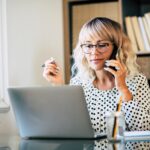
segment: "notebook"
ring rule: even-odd
[[[14,112],[16,120],[20,135],[23,138],[54,138],[52,139],[59,138],[78,138],[93,139],[106,138],[106,135],[102,134],[95,136],[94,133],[87,108],[83,90],[81,86],[66,85],[62,86],[52,86],[44,87],[40,86],[32,87],[8,87],[8,93]]]
[[[142,140],[146,141],[150,140],[150,131],[146,130],[148,131],[125,131],[124,136],[125,136],[125,140],[128,141],[138,141],[138,140],[142,141]]]

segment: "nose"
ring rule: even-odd
[[[98,45],[93,45],[91,54],[96,54],[94,53],[99,54],[99,52],[97,46]]]

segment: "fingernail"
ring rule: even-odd
[[[60,67],[57,66],[56,69],[59,70],[60,70]]]
[[[117,70],[121,69],[119,67],[115,66],[115,69]]]
[[[105,65],[108,66],[110,65],[106,62]]]
[[[108,70],[110,68],[104,67],[105,70]]]
[[[52,57],[51,56],[50,61],[54,62],[52,61],[54,61],[56,60]]]
[[[50,63],[55,64],[56,63],[54,58],[52,57],[48,60],[50,60]]]

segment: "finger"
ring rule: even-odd
[[[58,70],[54,69],[47,69],[46,74],[47,72],[47,76],[48,75],[54,76],[58,74]]]
[[[116,76],[117,72],[114,70],[108,67],[104,67],[105,70],[109,72],[115,76]]]
[[[113,69],[117,71],[118,70],[121,70],[119,69],[123,67],[119,67],[119,64],[118,66],[115,64],[104,63],[106,64],[104,65],[108,67],[106,68],[112,68],[110,67],[115,68]]]
[[[58,68],[55,64],[47,64],[44,69],[48,69],[47,68],[51,69],[52,68],[56,70],[59,70],[59,66]]]
[[[55,69],[51,67],[47,67],[45,68],[44,69],[43,74],[45,74],[45,76],[51,76],[52,75],[53,76],[57,74],[57,73],[56,69]]]
[[[112,61],[107,61],[106,60],[105,65],[109,67],[110,66],[115,67],[117,71],[118,70],[123,70],[124,68],[124,67],[120,62],[115,60],[110,60]]]
[[[47,66],[49,64],[56,64],[56,60],[55,62],[54,58],[49,58],[51,59],[46,60],[44,64],[41,66],[43,67]]]
[[[56,63],[48,61],[48,62],[45,63],[45,67],[50,65],[55,66],[56,66]]]

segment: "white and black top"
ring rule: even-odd
[[[144,75],[140,74],[135,76],[131,79],[132,78],[126,78],[126,83],[129,89],[132,93],[133,94],[133,98],[131,101],[122,103],[122,107],[121,111],[123,111],[125,115],[125,119],[127,128],[126,130],[150,130],[150,89],[148,84],[147,79]],[[83,87],[87,104],[88,110],[90,115],[92,126],[96,134],[99,133],[106,133],[106,122],[105,118],[106,112],[113,111],[115,111],[117,106],[117,102],[119,97],[119,92],[116,87],[115,87],[110,90],[100,90],[94,87],[93,83],[91,82],[81,82],[83,81],[79,79],[81,78],[77,76],[73,78],[72,78],[70,82],[71,85],[80,85]]]

